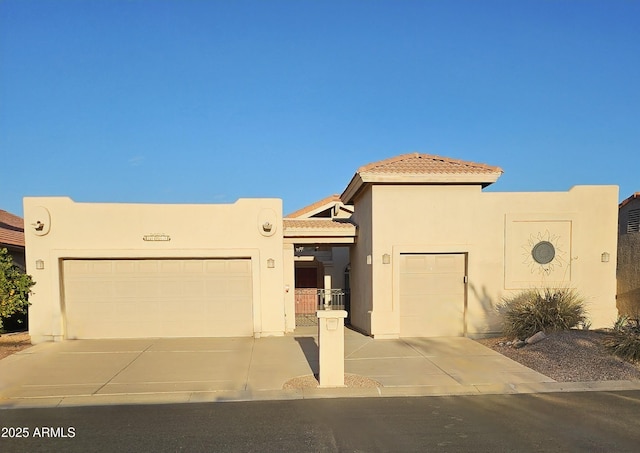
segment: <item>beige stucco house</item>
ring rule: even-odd
[[[352,327],[378,338],[395,338],[403,336],[486,335],[500,330],[494,307],[505,296],[528,288],[567,286],[577,288],[586,298],[592,327],[610,326],[616,316],[617,186],[576,186],[567,192],[505,193],[482,191],[499,178],[503,171],[497,167],[413,152],[359,168],[342,194],[329,197],[284,217],[280,199],[241,199],[232,204],[206,205],[164,205],[76,203],[68,198],[24,198],[28,270],[39,284],[32,298],[30,331],[33,342],[79,338],[238,336],[282,335],[308,319],[318,307],[346,307]]]
[[[70,198],[24,198],[28,271],[38,283],[30,302],[30,334],[34,343],[47,340],[86,338],[179,337],[275,335],[285,332],[283,303],[282,226],[282,202],[276,199],[241,199],[230,205],[164,205],[75,203]]]
[[[619,204],[618,241],[618,250],[617,297],[617,303],[620,314],[635,319],[640,319],[640,192],[636,192]]]

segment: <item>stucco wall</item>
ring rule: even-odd
[[[285,322],[286,320],[285,332],[293,332],[295,328],[295,258],[294,244],[283,244],[283,267],[284,289]]]
[[[282,201],[275,199],[241,199],[232,204],[208,205],[160,205],[138,204],[77,203],[66,197],[24,198],[26,252],[27,270],[37,283],[30,301],[30,330],[33,342],[64,339],[63,322],[61,308],[61,289],[60,260],[67,258],[250,258],[252,262],[253,282],[254,328],[256,335],[282,334],[285,329],[283,280]],[[143,241],[144,235],[164,234],[171,238],[167,241]],[[272,234],[263,234],[260,227],[266,220],[273,224]],[[45,229],[37,232],[31,225],[39,221],[45,222]],[[36,269],[36,260],[44,260],[44,269]],[[275,266],[269,269],[266,262],[270,258],[275,259]]]
[[[367,190],[355,200],[355,210],[352,219],[358,227],[358,235],[356,244],[350,248],[351,272],[350,276],[351,296],[351,305],[350,322],[353,327],[367,333],[371,333],[371,312],[373,305],[372,280],[372,264],[367,264],[367,258],[372,252],[372,225],[371,221],[372,211],[372,190]]]
[[[640,318],[640,232],[627,233],[628,212],[631,210],[640,209],[640,199],[634,199],[620,209],[619,218],[618,258],[617,287],[617,303],[620,314],[632,317],[637,319]]]
[[[367,190],[373,202],[371,224],[367,226],[367,220],[356,201],[360,234],[353,256],[358,256],[359,267],[368,249],[372,255],[371,280],[373,307],[371,333],[381,338],[399,335],[399,276],[397,264],[401,253],[466,253],[468,278],[466,316],[467,335],[476,335],[499,331],[499,325],[494,309],[503,297],[526,288],[568,286],[577,288],[585,298],[593,327],[610,326],[616,316],[615,301],[615,268],[617,216],[617,186],[577,186],[566,192],[538,193],[510,193],[482,192],[479,186],[455,186],[375,185]],[[547,240],[554,244],[558,255],[544,270],[530,259],[532,246],[541,240]],[[364,229],[372,232],[371,241],[361,240]],[[391,254],[391,264],[382,264],[383,254]],[[610,262],[600,262],[603,251],[610,254]]]

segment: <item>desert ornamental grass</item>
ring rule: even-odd
[[[609,337],[604,343],[605,347],[611,352],[624,360],[635,363],[640,362],[640,320],[636,319],[631,319],[627,317],[620,317],[615,324],[612,332]]]
[[[587,320],[584,300],[575,290],[567,288],[543,288],[526,290],[515,295],[504,299],[498,308],[503,320],[503,331],[505,336],[513,338],[524,339],[540,331],[547,333],[571,329],[581,324],[585,324]]]

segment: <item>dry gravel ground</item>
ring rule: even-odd
[[[29,335],[27,332],[20,332],[16,333],[4,334],[0,335],[0,360],[14,353],[18,352],[31,346],[31,343]]]
[[[476,340],[480,343],[514,360],[559,382],[575,382],[621,380],[640,380],[640,364],[634,364],[624,361],[609,353],[602,344],[608,334],[601,331],[572,330],[549,334],[543,341],[518,349],[507,346],[500,346],[499,343],[508,341],[507,337]]]
[[[319,383],[316,375],[304,375],[289,380],[283,385],[283,389],[293,389],[316,388],[318,387]],[[346,387],[355,388],[370,388],[383,387],[380,383],[374,380],[358,375],[345,373],[344,378]]]

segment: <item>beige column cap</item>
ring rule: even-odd
[[[317,313],[317,317],[320,318],[346,318],[347,316],[347,311],[343,310],[318,310]]]

